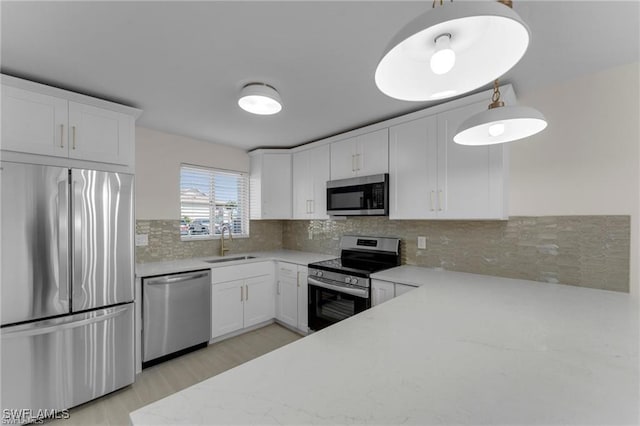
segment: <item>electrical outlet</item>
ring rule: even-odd
[[[419,236],[418,235],[417,240],[418,249],[426,249],[426,237],[424,236]]]
[[[148,246],[148,234],[136,234],[135,237],[135,245],[138,246]]]

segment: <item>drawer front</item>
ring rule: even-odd
[[[258,262],[242,264],[237,265],[212,268],[212,282],[213,284],[226,282],[234,280],[245,279],[251,277],[266,275],[273,275],[274,271],[274,263],[271,261],[267,261],[263,262]]]
[[[298,269],[297,265],[284,262],[279,262],[278,265],[278,271],[279,277],[288,277],[297,278],[297,273]]]

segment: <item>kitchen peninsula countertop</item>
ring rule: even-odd
[[[274,260],[293,263],[305,266],[310,263],[331,259],[337,257],[334,255],[330,255],[290,250],[277,250],[273,251],[255,252],[232,254],[228,254],[224,257],[218,256],[211,256],[178,260],[144,263],[136,264],[136,277],[145,277],[203,269],[207,269],[268,260]],[[240,257],[243,256],[255,256],[255,259],[245,259],[234,261],[215,263],[207,263],[206,260]]]
[[[637,424],[639,419],[638,301],[627,294],[568,286],[420,268],[410,272],[420,274],[421,287],[339,323],[133,412],[130,416],[133,425],[184,424],[208,425],[239,424],[535,424]],[[381,276],[391,281],[408,272],[399,267]]]

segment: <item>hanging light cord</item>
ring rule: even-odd
[[[499,87],[499,81],[497,78],[494,82],[494,91],[491,98],[492,102],[489,106],[488,108],[491,109],[504,106],[504,102],[500,100],[501,95]]]

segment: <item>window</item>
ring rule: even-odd
[[[249,236],[248,181],[248,176],[244,173],[206,168],[182,164],[180,176],[181,233],[182,239],[194,239],[209,238],[216,235],[220,236],[223,225],[228,225],[234,236]]]

